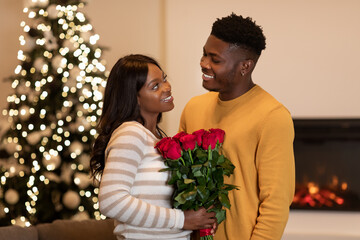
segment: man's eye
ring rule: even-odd
[[[166,82],[167,80],[167,75],[165,75],[163,79],[163,82]]]

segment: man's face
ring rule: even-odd
[[[203,73],[203,87],[210,91],[214,91],[218,92],[222,95],[234,95],[232,94],[239,84],[239,78],[240,72],[238,68],[241,56],[239,56],[239,51],[233,47],[228,43],[221,40],[212,35],[211,34],[208,38],[206,43],[203,48],[203,55],[200,62],[201,69]]]

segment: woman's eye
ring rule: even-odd
[[[155,84],[152,88],[152,90],[157,90],[159,88],[159,84]]]

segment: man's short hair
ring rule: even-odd
[[[213,24],[211,34],[225,42],[236,45],[243,48],[251,51],[259,56],[264,49],[266,45],[265,41],[266,39],[264,35],[261,27],[255,24],[255,22],[250,17],[244,18],[233,13],[226,17],[220,19],[218,18]]]

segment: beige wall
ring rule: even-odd
[[[2,127],[1,120],[3,120],[2,109],[7,106],[7,97],[12,91],[11,86],[11,82],[8,81],[4,82],[4,78],[11,76],[14,72],[15,68],[19,62],[17,59],[17,53],[19,49],[19,37],[22,32],[20,27],[20,23],[23,19],[22,8],[22,1],[0,0],[0,133]]]
[[[137,53],[146,54],[156,58],[164,66],[164,51],[163,44],[164,35],[163,18],[163,0],[90,0],[84,9],[84,11],[95,30],[100,36],[99,43],[105,47],[110,48],[105,52],[104,57],[108,61],[107,69],[111,71],[111,68],[120,57],[126,54]]]
[[[199,65],[203,45],[207,39],[213,21],[218,17],[226,16],[233,11],[253,18],[263,27],[267,40],[267,48],[263,54],[254,73],[254,80],[286,105],[295,117],[360,117],[360,96],[358,92],[360,88],[360,60],[360,29],[358,25],[360,21],[360,0],[317,0],[313,1],[261,0],[246,1],[242,0],[225,0],[220,2],[215,0],[180,0],[91,0],[84,10],[100,37],[100,44],[110,48],[104,55],[109,70],[118,58],[125,54],[138,52],[148,54],[158,59],[168,73],[173,89],[176,107],[172,112],[165,114],[163,127],[171,135],[177,131],[179,117],[184,106],[191,97],[205,92],[201,86],[201,75]],[[20,0],[0,0],[0,80],[12,74],[18,62],[16,57],[19,46],[18,38],[21,32],[19,22],[26,19],[22,12],[22,4]],[[0,82],[0,109],[6,106],[6,97],[10,92],[10,83]]]
[[[169,75],[173,78],[174,92],[176,103],[176,110],[170,113],[168,117],[172,129],[176,129],[181,110],[190,97],[205,92],[201,87],[201,75],[199,64],[203,46],[210,32],[212,23],[219,17],[223,17],[233,12],[253,17],[262,27],[267,38],[267,47],[259,61],[253,76],[253,80],[267,90],[288,107],[294,117],[360,117],[360,63],[359,59],[360,53],[360,1],[354,0],[339,1],[335,0],[296,1],[278,0],[269,1],[265,0],[242,1],[236,0],[215,1],[209,0],[167,1],[166,14],[167,23],[166,27],[166,56]]]

